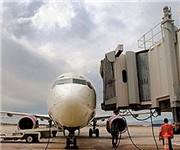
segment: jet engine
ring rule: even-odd
[[[106,128],[108,132],[112,135],[112,143],[113,147],[116,147],[118,142],[118,139],[120,138],[122,133],[124,133],[125,132],[127,128],[127,124],[125,119],[120,117],[121,116],[112,116],[112,118],[111,116],[107,122]],[[119,137],[119,133],[120,135],[120,137]]]
[[[18,125],[17,124],[18,129],[22,130],[29,129],[33,129],[37,128],[39,124],[38,123],[38,119],[37,121],[36,117],[32,116],[25,116],[23,117],[19,120]]]
[[[107,131],[112,135],[117,133],[121,133],[121,134],[125,132],[127,128],[127,124],[125,119],[120,117],[121,116],[113,116],[109,118],[107,122],[106,127]]]

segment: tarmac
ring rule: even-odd
[[[160,127],[154,127],[154,133],[157,144],[157,146],[156,146],[154,138],[153,139],[152,128],[150,127],[128,127],[130,135],[130,138],[127,131],[121,135],[121,138],[119,143],[118,150],[138,150],[136,149],[145,150],[163,150],[163,146],[161,142],[158,140],[159,128]],[[1,149],[4,150],[45,150],[47,146],[47,150],[63,150],[66,144],[66,137],[63,136],[62,132],[59,132],[55,138],[45,139],[40,139],[40,143],[26,143],[25,140],[21,141],[22,140],[12,141],[1,141],[0,146]],[[82,129],[79,137],[77,137],[77,144],[79,149],[88,150],[98,150],[96,149],[103,150],[101,149],[108,150],[113,150],[114,148],[112,147],[111,140],[111,135],[106,131],[106,127],[99,127],[100,131],[100,137],[96,138],[96,137],[89,138],[88,135],[89,128],[88,126]],[[173,141],[172,139],[173,149],[176,150],[180,150],[180,135],[175,135]],[[17,128],[14,126],[0,126],[2,131],[3,130],[14,130]],[[49,139],[49,144],[47,144]]]

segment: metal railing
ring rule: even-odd
[[[155,26],[149,31],[142,36],[138,41],[138,48],[143,48],[144,50],[148,49],[153,46],[156,45],[156,44],[161,42],[163,38],[163,32],[162,28],[161,23],[159,23]]]

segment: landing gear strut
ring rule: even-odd
[[[112,144],[113,148],[115,148],[117,144],[118,140],[118,133],[114,134],[112,136]]]
[[[69,130],[69,135],[66,140],[66,145],[65,149],[78,149],[77,142],[77,140],[74,134],[75,130],[74,129],[70,129],[72,130]]]
[[[93,130],[91,127],[89,130],[89,137],[92,137],[94,133],[96,136],[97,137],[99,137],[99,130],[100,129],[96,128],[97,124],[97,121],[93,121]]]
[[[76,137],[68,137],[66,141],[66,145],[65,149],[78,149],[77,142],[77,141]]]

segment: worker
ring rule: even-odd
[[[173,128],[172,124],[168,124],[168,119],[166,118],[164,118],[164,123],[161,127],[159,135],[159,140],[162,140],[164,146],[164,138],[166,134],[168,136],[169,150],[173,150],[172,145],[171,139],[174,137]]]

